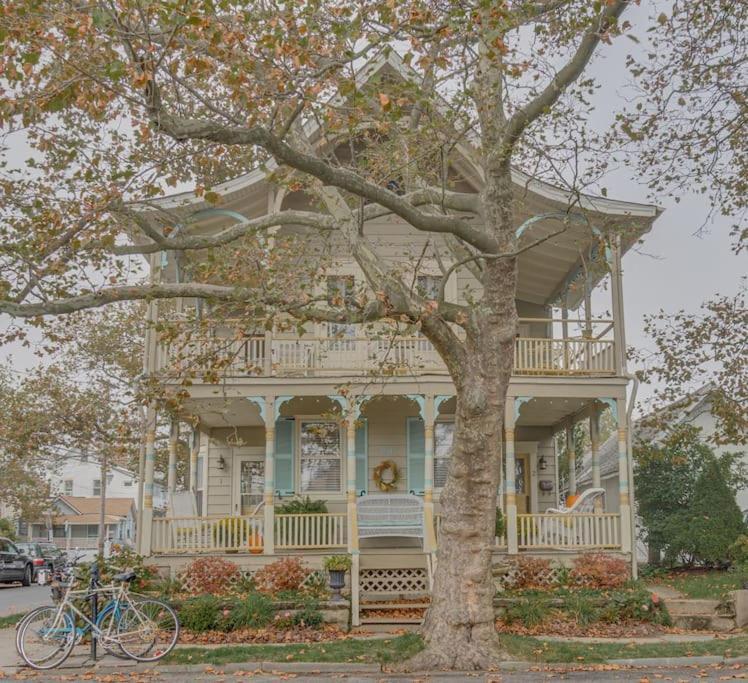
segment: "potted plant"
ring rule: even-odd
[[[324,567],[329,575],[329,582],[332,593],[331,601],[338,602],[342,600],[341,591],[345,584],[345,574],[351,567],[351,557],[348,555],[335,555],[324,558]]]

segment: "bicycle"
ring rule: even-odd
[[[179,636],[179,621],[173,609],[162,601],[129,592],[130,582],[136,578],[135,572],[125,572],[115,575],[112,580],[120,585],[100,586],[95,575],[95,566],[89,588],[76,591],[74,578],[66,587],[59,605],[38,608],[22,620],[17,633],[16,644],[19,654],[31,668],[46,670],[58,666],[66,660],[76,643],[87,632],[109,652],[121,651],[126,657],[142,662],[152,662],[162,658],[172,650]],[[74,603],[94,599],[102,595],[110,598],[103,611],[90,618]],[[77,620],[83,621],[83,627],[76,627]]]

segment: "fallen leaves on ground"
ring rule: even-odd
[[[252,629],[239,629],[231,632],[209,631],[199,633],[186,631],[180,632],[180,644],[276,644],[310,642],[323,642],[350,639],[350,635],[334,625],[326,625],[318,629],[305,628],[293,629],[274,629],[270,628]]]

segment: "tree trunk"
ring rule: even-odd
[[[517,319],[516,306],[516,258],[486,259],[483,271],[483,300],[476,306],[475,316],[468,326],[462,359],[453,372],[457,403],[453,452],[447,482],[441,494],[441,523],[438,541],[437,564],[430,606],[426,614],[422,633],[426,648],[400,668],[407,670],[443,669],[462,670],[484,670],[492,668],[505,658],[496,632],[493,602],[495,587],[491,571],[505,404],[513,363]],[[489,177],[483,197],[484,218],[499,239],[502,253],[511,253],[515,248],[510,174],[507,170]]]
[[[103,560],[104,556],[106,533],[105,515],[106,493],[107,459],[105,449],[103,449],[101,454],[100,467],[100,501],[99,524],[99,532],[97,541],[99,562]]]

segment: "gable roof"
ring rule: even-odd
[[[61,501],[78,515],[99,515],[101,508],[101,499],[98,497],[84,497],[64,496],[57,496],[57,501]],[[134,501],[130,498],[106,498],[104,511],[106,515],[119,518],[126,517],[134,506]]]

